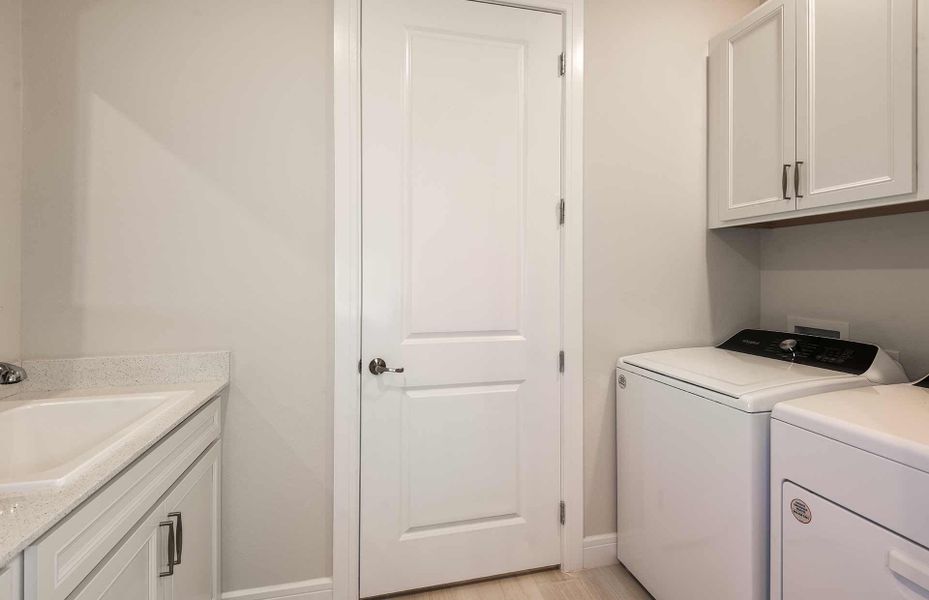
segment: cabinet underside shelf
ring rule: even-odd
[[[880,206],[854,210],[813,215],[802,217],[788,218],[780,220],[742,225],[741,227],[763,229],[771,229],[821,223],[842,221],[892,215],[929,211],[929,199],[919,201],[905,201],[898,204]]]

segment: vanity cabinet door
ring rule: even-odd
[[[220,463],[221,447],[218,441],[202,455],[168,495],[165,502],[166,518],[174,521],[177,532],[177,559],[173,576],[165,579],[165,600],[220,600],[219,580],[220,482]]]
[[[86,582],[71,596],[68,600],[162,600],[164,578],[159,577],[159,572],[168,572],[168,541],[167,528],[159,525],[163,522],[164,508],[161,503],[141,522],[129,536]]]
[[[4,567],[0,567],[0,600],[22,600],[22,589],[21,585],[22,565],[20,558],[17,557]]]

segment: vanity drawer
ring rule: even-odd
[[[53,529],[25,551],[25,600],[64,600],[153,506],[207,447],[221,436],[221,404],[217,396],[110,482]]]

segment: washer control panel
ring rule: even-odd
[[[847,373],[859,375],[865,373],[871,366],[878,352],[878,347],[870,344],[798,334],[764,330],[746,329],[733,336],[718,347],[722,349]]]

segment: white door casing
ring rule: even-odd
[[[557,366],[561,332],[560,237],[557,208],[561,195],[562,80],[557,69],[563,41],[562,15],[462,0],[365,0],[362,12],[362,110],[363,278],[361,443],[361,597],[552,565],[560,563],[560,377]],[[406,372],[371,375],[366,363],[377,356]]]
[[[916,0],[877,0],[851,3],[841,0],[798,0],[797,109],[797,159],[800,164],[800,196],[796,207],[804,209],[909,193],[915,191],[915,127],[916,61],[914,40],[916,23]]]
[[[778,0],[766,3],[738,25],[714,38],[710,43],[711,84],[717,92],[713,96],[719,99],[713,107],[713,122],[719,125],[713,134],[711,151],[713,196],[717,199],[718,218],[722,221],[793,211],[796,207],[792,184],[792,170],[795,162],[796,0]]]

